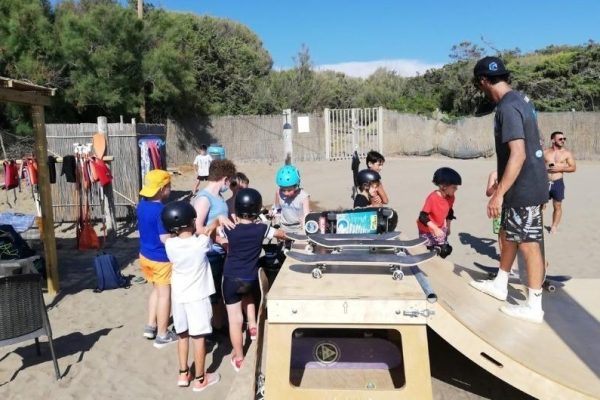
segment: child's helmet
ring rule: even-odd
[[[436,185],[461,185],[462,181],[461,177],[459,173],[453,169],[448,167],[443,167],[436,170],[433,176],[433,183]]]
[[[237,193],[235,200],[235,211],[236,215],[242,218],[254,218],[258,217],[262,208],[262,197],[260,193],[256,190],[252,188],[244,188]]]
[[[300,174],[297,168],[292,165],[285,165],[277,171],[276,178],[276,182],[279,187],[289,187],[296,186],[300,185]]]
[[[179,229],[193,226],[194,221],[197,216],[195,209],[188,201],[175,201],[165,205],[165,206],[161,214],[161,219],[164,226],[167,231],[175,234]]]
[[[381,177],[379,173],[373,170],[367,169],[363,169],[358,173],[357,178],[357,183],[360,188],[363,184],[369,184],[373,182],[381,181]]]

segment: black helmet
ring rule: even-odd
[[[363,184],[369,184],[373,182],[380,181],[381,177],[379,173],[375,171],[368,169],[364,169],[359,172],[358,171],[357,179],[357,183],[360,188]]]
[[[459,173],[453,169],[448,167],[443,167],[436,170],[433,176],[433,183],[436,185],[461,185],[462,181],[461,177]]]
[[[188,201],[175,201],[165,205],[165,206],[161,214],[161,219],[164,226],[167,231],[175,234],[179,229],[193,226],[194,221],[197,216],[195,209]]]
[[[256,190],[251,188],[246,188],[239,191],[236,196],[235,201],[235,212],[237,216],[244,218],[254,218],[258,217],[262,208],[262,197],[260,193]]]

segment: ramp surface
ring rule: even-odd
[[[517,320],[500,313],[499,308],[503,303],[468,286],[470,279],[486,279],[488,275],[476,270],[455,265],[446,260],[435,258],[420,266],[438,296],[434,315],[428,319],[428,325],[454,347],[480,366],[517,388],[535,397],[547,399],[581,399],[600,398],[600,294],[598,290],[600,279],[571,280],[554,293],[544,293],[543,302],[545,321],[542,325]],[[510,283],[509,288],[509,303],[523,302],[526,297],[526,287]]]

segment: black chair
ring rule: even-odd
[[[60,380],[60,373],[53,345],[52,333],[42,293],[42,277],[38,274],[24,274],[0,277],[0,347],[17,343],[31,339],[35,339],[37,354],[41,355],[38,337],[43,335],[47,336],[56,374],[56,379]]]

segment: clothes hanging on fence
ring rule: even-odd
[[[140,165],[142,177],[144,177],[150,170],[157,169],[166,169],[166,164],[161,155],[161,150],[165,145],[165,141],[157,136],[146,136],[137,140],[140,148]]]
[[[55,184],[56,182],[56,166],[55,168],[56,161],[56,157],[52,156],[48,156],[48,162],[47,160],[49,171],[49,179],[51,184]]]
[[[63,162],[61,175],[65,175],[67,182],[72,183],[76,183],[76,170],[77,162],[75,156],[71,155],[67,155],[63,157]]]

